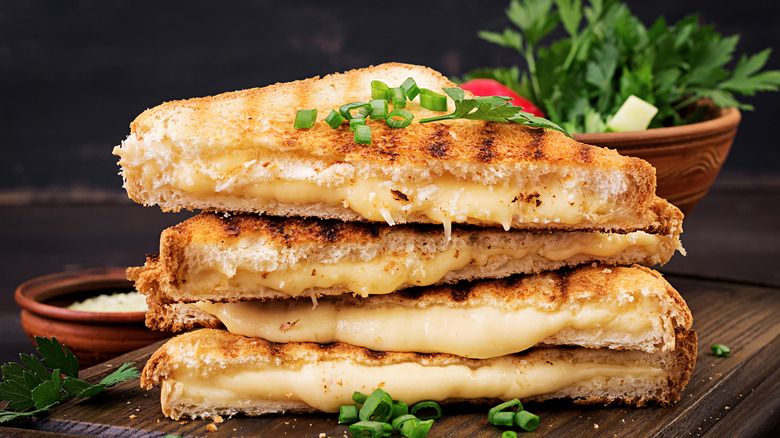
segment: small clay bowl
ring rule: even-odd
[[[54,337],[67,346],[79,359],[81,367],[88,367],[171,336],[170,333],[149,330],[144,324],[145,312],[110,313],[69,310],[65,307],[76,301],[106,293],[134,291],[132,282],[126,279],[124,268],[94,268],[80,271],[57,273],[31,279],[20,285],[15,292],[15,301],[21,308],[21,322],[24,330],[33,343],[35,336]]]
[[[616,149],[620,154],[639,157],[649,162],[656,168],[657,180],[657,195],[677,206],[687,216],[707,193],[719,173],[731,147],[741,118],[741,112],[735,108],[720,109],[703,102],[698,105],[708,106],[709,118],[703,122],[673,127],[651,129],[642,131],[574,134],[575,139],[584,143]]]

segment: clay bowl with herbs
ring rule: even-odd
[[[133,291],[133,283],[125,278],[125,268],[94,268],[86,270],[51,274],[29,280],[20,285],[15,292],[16,303],[21,307],[21,325],[32,342],[35,336],[55,337],[78,357],[81,368],[90,366],[169,337],[171,333],[152,331],[144,325],[145,311],[121,312],[104,312],[73,310],[68,308],[72,303],[100,295]]]

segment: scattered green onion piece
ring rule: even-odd
[[[373,99],[369,102],[370,106],[370,115],[369,113],[371,119],[386,119],[388,112],[388,104],[386,99]]]
[[[349,432],[356,438],[378,438],[391,436],[393,432],[393,428],[389,423],[377,421],[370,421],[364,420],[355,423],[349,426]]]
[[[400,431],[409,426],[403,426],[411,421],[412,422],[417,422],[421,421],[414,415],[410,414],[406,414],[398,416],[392,419],[391,424],[394,428]]]
[[[400,88],[403,90],[406,96],[410,100],[412,100],[420,94],[420,89],[417,85],[415,81],[411,76],[402,83]]]
[[[498,426],[512,426],[514,420],[515,412],[509,411],[502,411],[494,414],[493,418],[490,420],[490,424]]]
[[[372,136],[371,128],[363,123],[364,124],[359,124],[355,125],[354,129],[354,139],[355,143],[365,144],[369,145],[371,144]]]
[[[409,438],[424,438],[428,433],[430,429],[434,422],[431,418],[427,420],[414,422],[412,423],[404,423],[407,424],[411,424],[411,426],[405,428],[405,430],[401,431],[401,434]]]
[[[352,396],[352,400],[358,404],[363,404],[368,397],[368,396],[357,391],[355,391]]]
[[[356,405],[341,405],[339,408],[339,415],[338,420],[339,424],[350,424],[359,421],[358,410]]]
[[[520,427],[526,431],[533,431],[537,429],[540,423],[540,418],[536,415],[524,410],[518,410],[514,415],[514,424]]]
[[[447,98],[443,94],[437,93],[429,89],[422,89],[420,92],[420,105],[424,108],[434,111],[447,111]]]
[[[370,111],[370,107],[368,103],[364,102],[353,102],[351,103],[345,104],[339,107],[339,112],[346,120],[350,120],[353,118],[364,118],[368,115]]]
[[[384,82],[377,80],[373,80],[371,83],[371,99],[386,99],[389,88]]]
[[[507,430],[502,433],[501,438],[517,438],[518,436],[518,435],[515,431],[509,430]]]
[[[317,109],[311,109],[309,110],[299,110],[296,114],[294,122],[294,127],[298,129],[304,129],[311,128],[316,121],[317,113]]]
[[[422,401],[413,405],[410,410],[411,414],[416,416],[422,420],[433,419],[433,420],[442,418],[442,411],[440,406],[436,402],[432,401]],[[433,413],[426,415],[421,415],[418,413],[422,410],[425,414],[425,411],[433,410]]]
[[[341,125],[346,119],[340,115],[337,111],[332,110],[325,119],[325,122],[334,129],[338,129]]]
[[[405,402],[393,400],[393,405],[391,418],[395,419],[396,418],[405,415],[409,415],[409,410],[408,406]]]
[[[362,420],[369,420],[381,422],[389,422],[393,409],[393,401],[389,394],[380,388],[377,388],[365,401],[359,412],[359,418]],[[359,143],[358,138],[360,134],[362,126],[355,130],[355,141]],[[366,126],[369,130],[369,143],[370,141],[370,129]]]
[[[715,344],[711,346],[712,353],[716,356],[719,357],[725,357],[730,355],[731,351],[729,347],[724,344]]]
[[[401,87],[390,88],[387,95],[390,102],[394,108],[404,108],[406,105],[406,95]]]
[[[361,125],[365,125],[366,123],[365,118],[351,118],[349,124],[350,124],[350,128],[353,132],[355,130],[356,126]]]
[[[488,413],[488,419],[491,424],[493,423],[493,419],[496,414],[507,409],[512,408],[516,406],[518,410],[522,410],[523,407],[519,399],[516,398],[500,404],[490,409]]]
[[[392,128],[403,128],[410,125],[413,119],[413,115],[410,111],[403,109],[395,109],[389,113],[385,123]]]

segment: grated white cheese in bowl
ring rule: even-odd
[[[148,310],[145,297],[136,291],[124,293],[120,292],[109,294],[103,294],[80,301],[75,302],[68,306],[68,309],[73,310],[91,312],[144,312]]]

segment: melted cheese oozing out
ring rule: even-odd
[[[198,307],[220,319],[230,332],[251,337],[259,337],[274,342],[314,342],[321,343],[342,342],[382,351],[412,351],[424,353],[449,353],[465,357],[481,359],[524,351],[566,328],[597,337],[602,333],[610,333],[619,338],[628,336],[634,339],[644,339],[661,325],[660,320],[651,316],[658,313],[658,305],[652,300],[636,296],[629,302],[590,300],[576,305],[564,305],[554,311],[529,308],[508,311],[487,306],[460,308],[442,304],[425,307],[338,305],[322,299],[314,309],[307,301],[248,301],[236,303],[196,303]]]
[[[640,247],[650,254],[655,253],[663,237],[642,232],[625,234],[583,233],[579,239],[572,239],[566,246],[555,246],[542,239],[533,244],[521,246],[500,248],[496,246],[477,248],[465,244],[434,254],[424,254],[420,252],[392,255],[384,254],[368,261],[340,261],[336,263],[299,262],[290,268],[264,272],[255,272],[239,268],[227,273],[218,266],[205,266],[190,273],[191,279],[180,288],[193,295],[197,294],[195,287],[199,290],[217,290],[254,289],[265,287],[280,291],[292,296],[304,296],[310,288],[328,288],[343,284],[350,292],[363,296],[391,293],[404,285],[423,286],[434,284],[450,272],[459,270],[469,265],[484,266],[492,257],[505,256],[516,259],[521,259],[531,254],[538,255],[553,261],[562,261],[579,254],[597,257],[610,257],[632,247]],[[188,285],[193,285],[191,291]]]
[[[324,361],[308,363],[297,369],[286,369],[282,366],[229,373],[213,369],[206,378],[183,368],[175,369],[171,381],[166,383],[181,391],[179,403],[192,404],[207,403],[212,406],[238,406],[247,403],[269,401],[301,401],[323,412],[337,412],[340,405],[353,403],[351,397],[354,391],[369,392],[380,386],[395,398],[410,404],[425,400],[498,398],[502,399],[523,398],[555,391],[576,384],[604,385],[604,381],[622,381],[626,386],[636,379],[662,378],[664,372],[659,368],[629,364],[624,365],[589,362],[572,363],[561,361],[518,367],[517,362],[501,358],[476,368],[461,365],[425,366],[413,362],[378,366],[363,366],[349,362]]]
[[[407,182],[390,182],[377,178],[346,177],[342,183],[321,183],[316,180],[317,171],[306,169],[298,180],[277,170],[257,169],[262,164],[238,153],[235,158],[218,156],[209,160],[207,165],[202,162],[185,163],[167,172],[172,177],[164,184],[173,189],[201,196],[207,196],[222,192],[238,197],[250,197],[261,201],[304,204],[323,202],[332,206],[343,206],[351,209],[368,220],[383,221],[393,224],[415,214],[423,215],[435,223],[464,222],[468,219],[501,225],[508,230],[514,217],[533,217],[535,222],[575,224],[587,219],[583,212],[602,214],[615,210],[614,197],[586,195],[573,182],[542,177],[541,188],[520,187],[509,184],[487,185],[444,175],[436,178],[436,184]],[[145,178],[144,186],[160,188],[161,182],[147,179],[154,178],[152,173]],[[154,163],[148,162],[144,166],[156,167]]]

